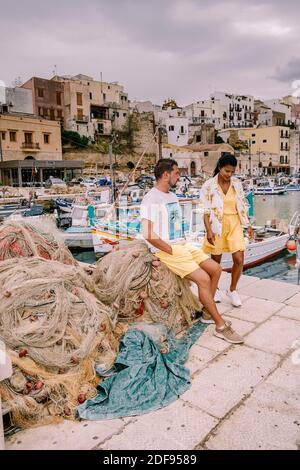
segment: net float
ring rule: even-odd
[[[25,357],[28,353],[27,349],[21,349],[19,352],[19,356],[20,358]]]

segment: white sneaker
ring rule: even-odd
[[[227,291],[227,295],[229,298],[231,302],[234,307],[240,307],[242,304],[241,300],[237,291],[238,290],[230,291],[231,290]]]
[[[221,293],[219,289],[217,289],[215,294],[214,299],[215,303],[221,303]]]

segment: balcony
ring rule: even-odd
[[[74,119],[76,122],[84,123],[88,123],[89,121],[89,117],[85,115],[76,115],[75,114]]]
[[[21,146],[21,149],[25,151],[29,150],[34,151],[39,151],[40,149],[40,144],[38,143],[32,143],[23,142]]]

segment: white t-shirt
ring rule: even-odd
[[[179,204],[177,196],[171,192],[166,193],[161,191],[154,187],[146,194],[141,203],[140,210],[141,219],[146,219],[153,222],[153,231],[160,238],[167,243],[178,242],[178,240],[183,238],[183,221],[181,208]],[[152,251],[158,251],[152,245],[147,242]]]

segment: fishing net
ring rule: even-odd
[[[133,241],[118,250],[107,255],[97,263],[93,275],[95,294],[99,300],[110,307],[118,315],[119,321],[130,323],[138,320],[165,324],[176,333],[184,330],[191,325],[193,313],[201,308],[198,299],[191,293],[189,281],[180,278],[174,274],[150,252],[145,242],[141,241]]]
[[[58,236],[54,235],[55,231],[54,227],[49,230],[49,227],[43,227],[44,219],[43,221],[31,223],[15,221],[8,221],[0,226],[0,261],[11,258],[30,257],[41,257],[45,259],[60,261],[65,264],[74,265],[77,263],[71,253],[64,245]],[[50,225],[49,220],[45,224]]]
[[[0,338],[7,346],[14,366],[12,377],[0,384],[1,396],[5,406],[11,411],[13,422],[21,427],[48,422],[59,417],[74,417],[75,408],[82,402],[96,394],[95,387],[99,381],[95,376],[94,363],[101,364],[108,368],[112,366],[118,349],[119,339],[126,329],[116,326],[117,314],[100,302],[90,292],[93,288],[92,278],[79,268],[52,261],[35,258],[27,259],[8,259],[0,263],[0,281],[2,288],[0,296]]]

